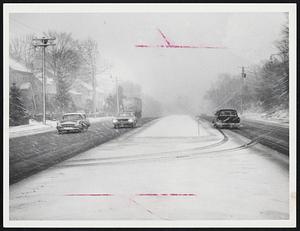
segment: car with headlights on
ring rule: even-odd
[[[112,123],[113,121],[114,128],[126,127],[130,127],[132,128],[136,126],[137,122],[137,118],[134,113],[135,112],[123,112],[117,115],[117,116],[113,118]]]
[[[90,122],[89,121],[84,113],[68,113],[63,115],[61,120],[57,122],[57,127],[56,127],[59,134],[61,134],[65,132],[80,132],[87,131],[90,126]]]
[[[240,126],[240,119],[236,110],[232,109],[223,109],[216,111],[212,123],[214,127],[219,128],[239,128]]]

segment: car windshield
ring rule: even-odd
[[[133,116],[133,113],[120,113],[119,116],[123,117],[132,116]]]
[[[236,111],[230,110],[226,111],[220,111],[220,114],[218,115],[223,116],[236,116],[237,115]]]
[[[82,116],[79,114],[70,114],[68,115],[64,115],[63,118],[64,121],[69,121],[70,120],[71,121],[78,120],[82,119]]]

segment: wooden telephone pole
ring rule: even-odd
[[[241,114],[243,114],[244,110],[243,94],[244,87],[245,83],[246,74],[245,72],[245,68],[244,66],[240,67],[242,68],[242,72],[241,75],[242,79],[241,92]]]
[[[51,46],[56,45],[52,42],[54,42],[55,38],[49,38],[43,37],[41,38],[34,38],[32,43],[34,47],[42,47],[42,85],[43,103],[43,124],[46,124],[46,84],[45,67],[45,49],[47,46]]]

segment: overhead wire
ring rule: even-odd
[[[11,18],[11,21],[15,22],[16,24],[20,26],[20,25],[24,27],[22,28],[26,28],[28,31],[36,33],[37,31],[43,33],[43,31],[41,31],[41,30],[34,27],[28,25],[13,18]]]

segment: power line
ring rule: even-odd
[[[26,28],[33,32],[39,31],[39,32],[43,33],[43,31],[41,31],[41,30],[28,25],[17,20],[12,18],[11,20],[20,25],[21,25]]]
[[[22,26],[22,25],[16,23],[15,25],[15,29],[16,27],[17,29],[22,31],[26,33],[33,33],[33,31],[32,30]]]

